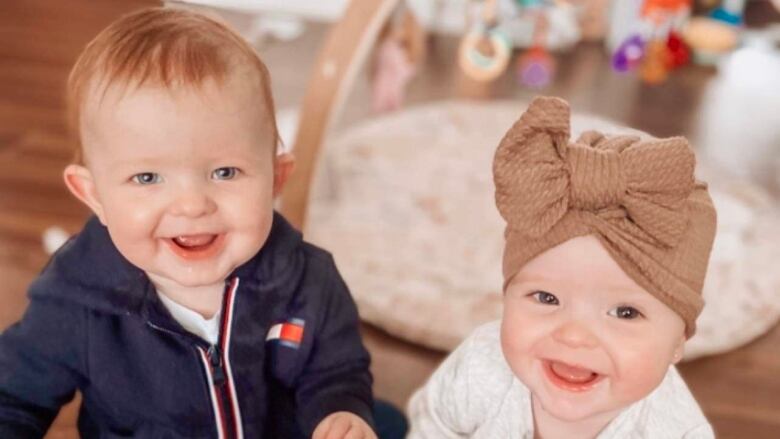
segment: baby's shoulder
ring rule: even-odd
[[[473,366],[477,368],[481,368],[500,369],[506,365],[501,348],[500,336],[501,326],[501,320],[496,320],[484,324],[476,328],[466,339],[458,349],[463,349],[463,355],[468,357]]]
[[[684,381],[674,366],[671,366],[660,385],[643,400],[627,411],[633,430],[639,430],[643,433],[640,437],[679,437],[714,438],[711,427],[697,402]]]
[[[500,334],[501,326],[500,321],[493,321],[476,328],[456,351],[459,361],[463,366],[472,391],[481,395],[488,400],[499,401],[504,398],[509,390],[516,387],[512,385],[516,378],[506,361],[501,348]]]
[[[704,416],[697,402],[683,379],[677,370],[675,366],[670,366],[661,384],[647,397],[648,401],[654,410],[664,412],[664,415],[674,416],[689,419],[704,419]]]

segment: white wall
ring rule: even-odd
[[[342,16],[350,0],[181,0],[188,3],[211,6],[253,14],[266,13],[289,14],[309,20],[329,22],[335,22]],[[467,14],[474,17],[474,3],[467,0],[407,0],[406,2],[426,29],[435,32],[460,35],[464,32]],[[557,7],[548,15],[551,25],[546,35],[546,45],[548,49],[557,50],[569,47],[579,40],[580,33],[574,8]],[[506,19],[501,23],[501,29],[516,47],[527,47],[531,45],[534,25],[533,19],[528,16],[518,16],[518,11],[514,0],[499,0],[499,14]],[[630,0],[637,3],[642,0]]]
[[[310,20],[332,22],[337,20],[343,13],[350,0],[182,0],[187,3],[205,5],[254,13],[259,12],[272,12],[293,14]],[[408,0],[407,2],[414,11],[417,17],[425,24],[426,28],[451,33],[460,31],[463,27],[465,15],[466,0]]]

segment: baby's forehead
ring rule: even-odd
[[[602,291],[606,294],[617,295],[650,295],[646,290],[636,283],[635,279],[629,276],[594,235],[587,235],[570,239],[543,252],[526,263],[517,273],[511,283],[517,283],[555,285],[563,289],[578,289],[594,291]]]
[[[129,99],[136,99],[140,96],[147,96],[151,94],[176,100],[182,97],[197,98],[205,102],[214,101],[239,100],[253,102],[253,107],[273,112],[273,108],[267,108],[267,90],[258,77],[245,69],[242,69],[223,77],[206,77],[197,82],[179,81],[168,83],[157,80],[140,80],[136,78],[113,78],[103,75],[97,76],[90,81],[81,97],[80,107],[82,111],[91,110],[99,110],[107,106],[114,105]]]
[[[251,78],[244,75],[235,75],[223,80],[207,79],[198,84],[178,84],[168,85],[150,82],[144,84],[116,81],[112,82],[96,81],[85,96],[81,108],[81,116],[78,128],[83,141],[97,129],[110,130],[127,125],[132,121],[144,117],[151,128],[158,125],[158,120],[150,115],[163,113],[166,117],[171,114],[192,115],[199,117],[202,123],[221,121],[225,126],[242,131],[255,131],[269,134],[275,143],[277,139],[274,111],[265,97],[265,89]]]
[[[251,45],[232,29],[221,22],[198,13],[176,8],[148,8],[122,17],[103,30],[87,45],[75,64],[68,78],[67,95],[68,121],[71,128],[81,131],[82,112],[88,104],[101,103],[104,92],[122,84],[130,91],[135,86],[151,85],[172,88],[183,86],[198,86],[212,79],[220,82],[237,74],[247,74],[259,83],[259,87],[247,88],[248,92],[254,90],[259,106],[267,110],[273,120],[273,102],[270,90],[270,76],[268,70]],[[278,140],[274,121],[273,130]],[[76,161],[80,161],[77,150]]]
[[[584,300],[591,298],[595,300],[600,297],[647,298],[653,298],[650,294],[632,280],[623,276],[616,276],[606,273],[587,273],[567,271],[543,271],[533,270],[525,271],[521,270],[510,283],[510,287],[514,286],[523,287],[532,287],[536,289],[549,289],[549,292],[589,292],[580,296]]]
[[[151,84],[139,85],[115,84],[93,91],[84,106],[80,125],[83,153],[88,160],[98,150],[115,150],[138,149],[141,155],[162,155],[165,151],[147,151],[138,145],[179,145],[183,143],[208,143],[212,145],[211,151],[218,155],[228,156],[231,151],[245,154],[269,150],[272,154],[277,141],[272,109],[267,109],[257,94],[263,92],[240,77],[228,83],[221,84],[214,81],[197,86],[189,85],[174,88]]]

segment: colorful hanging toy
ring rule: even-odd
[[[690,14],[692,0],[645,0],[642,5],[641,12],[640,30],[628,36],[618,47],[612,57],[612,68],[619,72],[626,72],[639,69],[640,76],[646,83],[655,84],[662,82],[667,78],[670,71],[687,63],[690,58],[690,51],[680,36],[680,30]]]
[[[715,65],[723,54],[730,52],[739,45],[740,37],[740,28],[743,21],[743,14],[746,0],[723,0],[718,8],[715,8],[707,17],[695,17],[688,22],[683,32],[683,37],[693,51],[693,61],[698,64],[709,65]]]
[[[407,84],[416,73],[425,55],[425,32],[409,8],[404,4],[398,8],[379,38],[374,64],[372,83],[372,107],[375,112],[383,112],[397,110],[403,105]]]
[[[532,43],[531,47],[524,53],[518,57],[516,71],[517,81],[523,85],[533,88],[542,88],[549,84],[554,76],[555,66],[555,60],[544,47],[550,22],[547,18],[543,0],[517,0],[520,7],[525,8],[525,12],[532,16],[534,20]]]
[[[481,12],[476,19],[472,19],[471,14],[467,17],[469,30],[464,36],[460,42],[458,58],[460,67],[465,74],[472,79],[482,82],[488,82],[497,78],[506,70],[511,54],[512,45],[507,37],[497,29],[497,7],[496,0],[485,0],[476,5],[481,7]],[[476,8],[470,7],[470,11]]]
[[[620,72],[626,72],[632,70],[638,66],[644,54],[645,46],[645,40],[638,34],[633,34],[622,43],[615,52],[612,58],[612,65],[614,69]]]

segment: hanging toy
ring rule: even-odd
[[[656,39],[647,44],[646,53],[641,66],[640,71],[641,78],[647,83],[652,84],[657,84],[666,80],[669,72],[669,50],[665,41],[661,39]]]
[[[544,0],[518,0],[519,5],[525,8],[532,8],[541,7],[543,3]]]
[[[645,47],[645,42],[640,34],[634,34],[625,40],[618,48],[613,55],[612,60],[612,65],[615,70],[619,72],[627,72],[634,69],[639,66],[640,62],[644,55]]]
[[[641,78],[647,83],[656,84],[664,81],[668,76],[669,70],[685,64],[690,58],[688,50],[677,32],[683,21],[689,16],[691,0],[645,0],[642,6],[640,26],[643,30],[631,35],[619,45],[612,58],[612,65],[615,70],[621,72],[626,72],[639,67]]]
[[[389,24],[379,42],[375,60],[374,73],[372,80],[372,107],[375,112],[383,112],[397,110],[403,105],[407,84],[415,74],[419,65],[424,57],[424,32],[411,11],[403,6]]]
[[[670,69],[676,69],[688,63],[690,59],[690,51],[680,35],[673,29],[669,34],[666,44],[668,49],[667,66]]]
[[[517,65],[517,78],[520,83],[531,88],[542,88],[549,84],[552,80],[555,68],[555,62],[543,47],[536,46],[531,48],[518,58]]]
[[[667,67],[671,70],[676,69],[690,62],[691,56],[691,51],[688,45],[684,40],[682,36],[682,32],[689,19],[690,10],[686,8],[685,4],[672,15],[670,28],[668,32],[666,44],[668,54],[667,59],[668,63]]]
[[[555,60],[546,49],[544,45],[549,24],[543,10],[537,9],[532,12],[536,14],[532,40],[533,40],[533,46],[517,58],[517,80],[523,85],[533,88],[540,88],[544,87],[550,83],[554,75],[555,67]],[[525,0],[524,4],[528,2],[532,0]],[[537,3],[533,6],[539,6]]]
[[[402,13],[396,25],[396,31],[397,37],[406,52],[408,57],[413,64],[420,65],[423,61],[426,55],[426,33],[423,27],[417,19],[415,15],[409,7],[406,6],[402,9]]]
[[[459,48],[458,58],[460,67],[465,74],[472,79],[482,82],[488,82],[497,78],[506,70],[511,54],[511,42],[496,27],[496,0],[484,0],[482,17],[462,39]]]
[[[711,18],[733,26],[741,26],[743,22],[743,13],[746,0],[723,0],[721,7],[717,8],[710,13]]]
[[[645,53],[640,66],[640,76],[645,83],[652,84],[659,84],[667,79],[670,68],[670,61],[671,55],[669,47],[667,43],[667,36],[670,30],[669,27],[671,24],[663,13],[665,11],[659,11],[655,19],[655,25],[652,38],[646,45]]]

